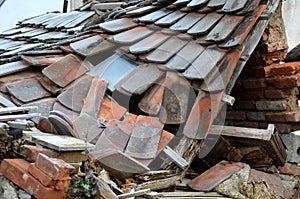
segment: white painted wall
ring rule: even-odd
[[[283,6],[282,8],[284,21],[286,29],[287,37],[289,48],[289,50],[293,49],[296,45],[300,43],[300,24],[299,20],[300,16],[300,1],[298,0],[284,0],[283,2]]]
[[[15,26],[15,25],[18,21],[23,19],[41,14],[43,14],[49,11],[58,11],[62,12],[63,8],[63,0],[5,0],[5,1],[0,8],[0,31],[2,31],[10,28]]]

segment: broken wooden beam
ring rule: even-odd
[[[171,159],[174,163],[182,169],[188,168],[189,164],[186,160],[176,153],[173,149],[168,146],[167,145],[163,151],[167,157]]]

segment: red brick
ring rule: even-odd
[[[287,76],[296,74],[300,69],[300,62],[287,62],[289,63],[277,64],[271,65],[271,70],[270,72],[272,76]]]
[[[266,90],[265,93],[266,98],[275,99],[283,99],[288,97],[292,94],[290,90],[285,90],[274,89],[270,90]]]
[[[257,121],[265,121],[265,117],[264,112],[258,112],[250,111],[246,113],[247,115],[248,120]]]
[[[267,79],[267,82],[274,85],[274,87],[279,88],[291,88],[300,86],[300,76],[298,73],[297,75],[285,76],[281,76],[270,78]]]
[[[264,66],[266,67],[262,67],[255,70],[255,77],[257,78],[270,77],[271,75],[270,70],[271,72],[271,67],[269,66]]]
[[[265,114],[266,118],[267,121],[270,122],[299,122],[300,120],[300,112],[298,111],[294,111],[296,112],[285,112],[271,113],[267,113]]]
[[[292,130],[292,126],[291,124],[281,123],[276,123],[274,124],[277,129],[278,129],[279,133],[290,133]]]
[[[49,158],[49,157],[41,153],[39,155],[38,153],[37,159],[35,163],[36,167],[38,168],[51,177],[55,180],[64,180],[69,178],[70,172],[74,169],[76,169],[74,167],[64,161],[60,159],[53,158]]]
[[[44,186],[36,179],[30,174],[29,175],[28,170],[30,163],[23,159],[4,159],[1,163],[1,172],[5,177],[9,179],[21,188],[31,195],[32,195],[37,199],[63,199],[65,196],[65,191],[60,191],[53,188],[46,187]]]
[[[269,101],[271,100],[261,100],[256,102],[256,106],[257,110],[261,110],[266,111],[266,110],[275,111],[283,111],[287,109],[287,101],[285,100]]]
[[[227,111],[226,114],[226,119],[233,120],[245,120],[246,118],[246,113],[243,111]]]
[[[36,167],[34,163],[31,163],[28,169],[28,171],[31,175],[45,186],[49,186],[53,184],[53,179],[46,174],[42,171]]]
[[[232,92],[232,96],[236,98],[249,99],[261,99],[265,98],[265,92],[264,94],[265,89],[263,88],[258,88],[256,89],[251,89],[236,91]]]
[[[265,82],[265,78],[261,78],[259,79],[247,79],[243,81],[243,87],[247,89],[252,88],[263,88],[267,87],[266,80]]]
[[[300,166],[296,165],[298,164],[292,164],[287,162],[283,165],[285,166],[278,166],[278,168],[279,172],[283,174],[294,175],[300,176]]]

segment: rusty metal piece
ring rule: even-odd
[[[191,8],[199,6],[199,7],[206,4],[208,1],[209,0],[194,0],[190,1],[187,5],[187,7]]]
[[[211,41],[220,42],[225,40],[235,31],[239,24],[243,21],[244,17],[244,16],[225,15],[218,23],[209,33],[206,37],[207,42],[208,41]]]
[[[99,151],[104,150],[109,148],[114,149],[121,150],[119,151],[124,151],[126,147],[134,127],[134,125],[123,121],[112,120],[107,123],[106,127],[99,138],[97,142],[96,141],[95,151]]]
[[[131,53],[138,54],[146,53],[154,49],[160,45],[164,42],[169,38],[169,36],[164,34],[159,33],[155,33],[133,45],[129,48],[129,50]]]
[[[99,24],[99,28],[101,28],[103,30],[107,31],[111,33],[116,33],[133,28],[137,26],[137,24],[133,22],[131,18],[120,18],[122,19],[118,19],[102,23]]]
[[[122,44],[130,44],[135,43],[142,39],[146,38],[148,36],[154,32],[146,27],[137,27],[132,29],[118,34],[114,36],[113,37],[114,42]]]
[[[39,79],[39,83],[43,86],[42,87],[52,94],[55,95],[59,94],[61,92],[61,88],[59,87],[46,77],[44,76],[43,78]]]
[[[164,89],[164,87],[159,83],[160,84],[153,85],[145,94],[141,101],[139,102],[138,106],[142,111],[151,115],[156,115],[158,114],[162,104]]]
[[[108,82],[108,87],[110,91],[114,91],[115,89],[116,84],[118,84],[120,80],[130,73],[137,65],[136,63],[129,60],[122,55],[117,53],[116,53],[111,56],[100,63],[96,66],[88,73],[92,75],[92,76],[97,77],[100,79],[107,80]]]
[[[171,13],[155,22],[156,25],[162,26],[164,27],[173,25],[174,23],[186,15],[187,14],[179,11],[175,11]]]
[[[239,11],[243,9],[248,1],[249,0],[227,0],[225,4],[222,9],[223,12],[227,12],[230,13]]]
[[[103,130],[103,129],[99,127],[99,124],[97,120],[93,117],[85,113],[83,113],[73,121],[75,137],[88,142],[92,142],[96,137],[100,136]]]
[[[211,125],[213,121],[217,115],[219,110],[219,106],[224,92],[216,93],[206,93],[202,91],[200,91],[196,99],[188,118],[184,128],[183,133],[186,137],[193,139],[205,139],[207,135]]]
[[[129,140],[126,148],[125,153],[135,158],[144,159],[151,159],[156,157],[157,150],[161,135],[162,130],[161,129],[149,126],[139,125],[135,125],[133,131]]]
[[[120,120],[125,114],[127,110],[127,109],[123,107],[116,103],[109,100],[103,100],[98,116],[97,116],[104,124],[111,120]]]
[[[202,89],[208,92],[217,92],[225,89],[230,80],[243,51],[243,49],[241,48],[236,48],[229,52],[219,65],[219,69],[206,80],[205,84],[201,84],[201,89]]]
[[[90,155],[93,155],[96,159],[95,161],[100,163],[100,165],[108,171],[109,171],[111,175],[118,177],[118,179],[123,178],[130,176],[134,174],[143,173],[149,171],[150,169],[139,162],[133,158],[122,152],[115,149],[108,149],[98,152],[94,152]]]
[[[67,115],[69,115],[67,116],[73,120],[76,119],[79,115],[78,113],[71,110],[62,105],[58,102],[54,103],[54,104],[52,109],[55,110],[62,112]]]
[[[207,5],[208,7],[215,8],[219,8],[224,6],[226,2],[226,0],[210,0]]]
[[[255,170],[256,169],[251,169],[248,181],[249,183],[262,182],[260,181],[266,182],[269,188],[273,191],[275,196],[278,196],[282,198],[292,198],[292,196],[290,192],[283,186],[283,182],[282,181],[279,177],[274,174],[271,174]]]
[[[97,118],[105,93],[107,89],[108,83],[106,80],[101,80],[97,78],[94,78],[91,83],[90,89],[84,101],[83,108],[82,106],[81,114],[85,113],[89,115],[94,118]]]
[[[83,106],[84,101],[83,101],[86,97],[89,91],[89,90],[93,77],[88,75],[85,75],[85,76],[81,78],[74,82],[74,84],[68,89],[60,94],[57,98],[59,102],[68,108],[77,112],[80,112]]]
[[[22,61],[18,61],[9,63],[1,65],[0,66],[0,77],[10,74],[18,72],[30,68],[30,65]]]
[[[73,81],[81,76],[89,70],[88,66],[83,62],[79,58],[72,54],[69,54],[57,62],[53,64],[50,65],[42,70],[42,73],[49,78],[53,82],[61,87],[64,87]]]
[[[156,10],[158,11],[151,12],[151,13],[137,19],[141,22],[144,23],[153,23],[163,17],[169,14],[172,11],[166,10]]]
[[[198,44],[192,41],[191,41],[175,55],[165,64],[165,67],[175,70],[184,70],[189,67],[192,62],[205,50],[205,48]]]
[[[10,94],[17,98],[19,100],[25,103],[28,102],[42,98],[50,96],[50,92],[49,94],[40,84],[38,80],[34,79],[24,79],[7,85],[7,88]]]
[[[47,66],[54,63],[58,61],[64,57],[63,55],[47,55],[35,56],[31,56],[21,55],[21,59],[22,59],[31,65],[36,66]]]
[[[138,94],[142,94],[144,92],[152,85],[158,82],[159,79],[163,77],[164,73],[163,71],[159,70],[156,64],[149,64],[141,66],[141,65],[134,70],[130,73],[128,75],[129,78],[122,84],[121,88],[130,93]]]
[[[252,28],[256,23],[258,19],[261,15],[264,10],[265,10],[266,6],[267,5],[263,5],[247,16],[245,19],[237,28],[227,41],[223,44],[219,45],[221,47],[228,48],[237,46],[242,44],[245,40],[252,29]]]
[[[191,28],[191,27],[205,16],[206,15],[192,12],[186,15],[173,25],[169,28],[172,30],[176,31],[185,32]]]
[[[180,76],[179,76],[177,72],[168,71],[166,75],[166,78],[164,84],[165,88],[162,107],[160,111],[159,117],[161,122],[168,124],[179,124],[185,122],[187,114],[189,95],[191,87],[189,82],[184,78]]]
[[[191,79],[206,79],[216,67],[226,54],[228,50],[224,49],[221,49],[215,46],[209,46],[201,54],[183,74],[186,78]]]
[[[210,191],[224,181],[230,178],[233,174],[237,172],[241,169],[240,165],[236,163],[231,163],[226,161],[222,161],[220,162],[189,182],[188,186],[194,190],[199,191],[203,191],[207,192]]]
[[[198,22],[191,28],[187,31],[188,34],[195,35],[200,35],[208,33],[218,22],[224,15],[223,14],[213,13],[209,13]]]
[[[70,125],[70,124],[60,117],[56,115],[49,115],[48,119],[56,130],[57,133],[61,135],[66,135],[75,137],[76,133],[75,135],[73,128]]]
[[[29,110],[28,114],[29,113],[40,113],[42,117],[43,116],[47,117],[49,116],[49,112],[51,111],[54,104],[57,101],[56,98],[42,98],[44,99],[37,100],[30,103],[27,103],[21,106],[26,107],[37,107],[37,110]],[[32,121],[33,121],[37,124],[39,120],[39,118],[33,118]]]
[[[148,55],[146,58],[149,62],[161,63],[165,63],[174,55],[188,43],[187,41],[179,39],[179,38],[175,36],[170,38],[160,46]]]
[[[70,44],[70,48],[75,52],[80,55],[85,57],[94,55],[105,51],[111,49],[114,45],[103,38],[103,37],[99,35],[96,35],[91,37],[75,42]]]

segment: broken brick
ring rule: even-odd
[[[53,158],[49,158],[49,157],[43,154],[39,153],[37,157],[37,159],[35,163],[37,168],[38,168],[51,177],[55,180],[64,180],[69,178],[70,173],[74,168],[74,167],[64,161],[60,159]]]
[[[280,173],[291,175],[295,175],[300,176],[300,166],[299,166],[296,164],[294,164],[286,162],[284,165],[285,166],[278,166],[278,169]]]
[[[270,72],[272,76],[287,76],[296,74],[300,69],[300,63],[298,62],[286,62],[288,63],[281,64],[277,64],[271,65],[271,69]]]
[[[266,113],[266,120],[269,122],[299,122],[300,120],[300,113],[299,111],[295,111],[293,112],[284,112]]]
[[[45,186],[47,187],[47,186],[51,185],[52,182],[53,184],[53,179],[46,174],[38,168],[36,167],[34,163],[31,163],[29,167],[28,168],[28,172],[40,182]]]

